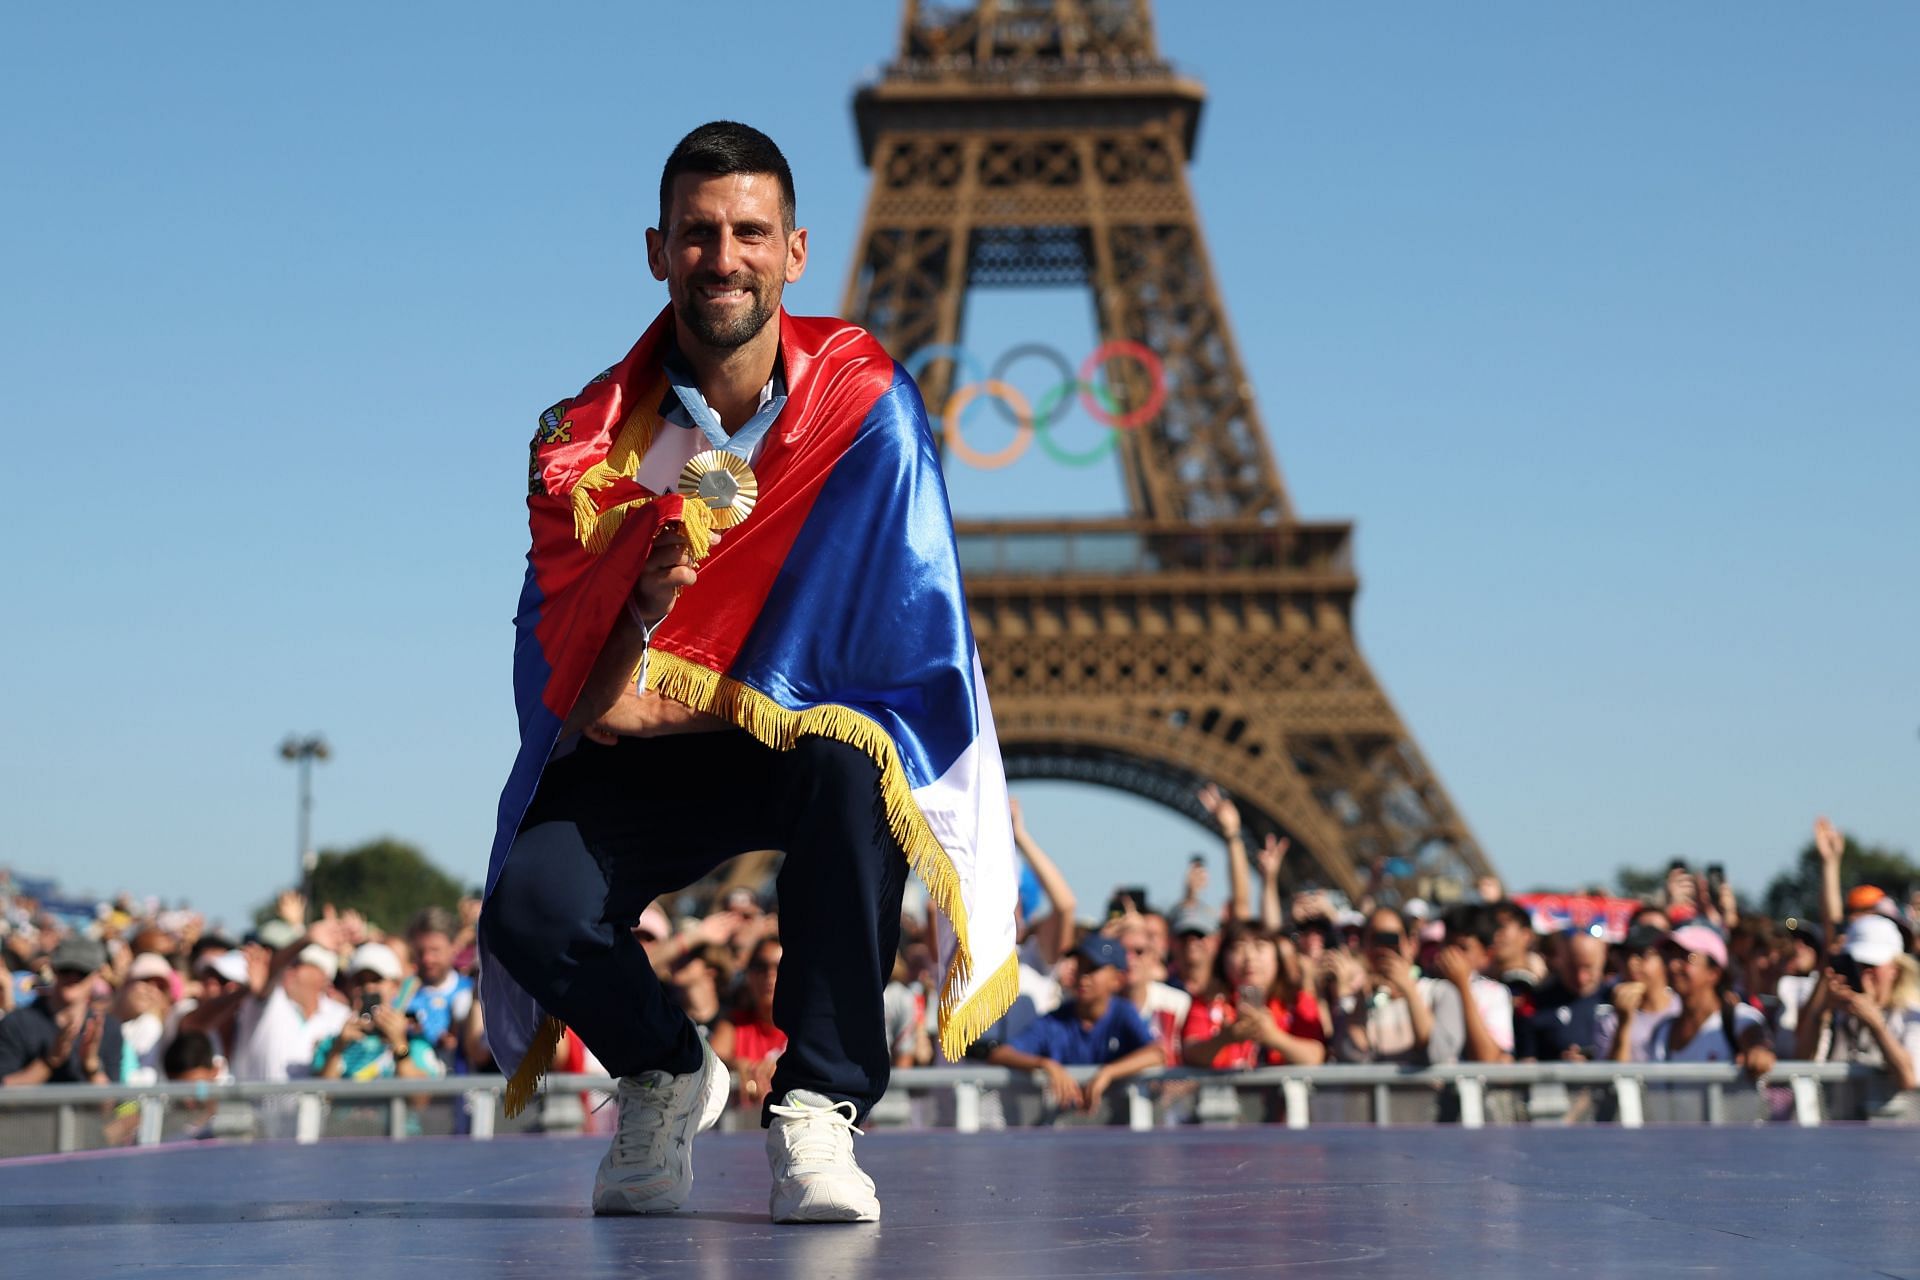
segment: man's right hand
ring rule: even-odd
[[[641,616],[651,627],[668,613],[679,590],[692,585],[698,580],[683,525],[675,523],[667,526],[658,534],[632,595]]]
[[[1057,1106],[1062,1110],[1077,1110],[1082,1107],[1083,1099],[1080,1087],[1065,1067],[1056,1061],[1048,1059],[1043,1062],[1042,1069],[1046,1075]]]
[[[1819,856],[1823,862],[1838,864],[1844,854],[1845,840],[1842,835],[1825,816],[1817,818],[1814,827],[1814,843]]]

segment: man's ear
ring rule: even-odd
[[[798,282],[804,273],[808,254],[808,237],[807,228],[798,228],[789,235],[785,282],[791,284]]]
[[[668,278],[665,234],[661,230],[650,228],[645,231],[648,267],[656,280],[664,281]]]

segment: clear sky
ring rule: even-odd
[[[1293,500],[1303,516],[1356,520],[1362,647],[1492,858],[1519,887],[1602,880],[1621,862],[1718,861],[1754,889],[1798,849],[1817,811],[1868,839],[1920,851],[1920,79],[1920,9],[1908,4],[1317,5],[1162,0],[1162,48],[1212,92],[1192,173],[1220,283]],[[273,749],[287,731],[325,731],[338,755],[318,773],[317,841],[338,846],[390,832],[477,881],[514,739],[507,675],[524,536],[524,453],[535,415],[622,353],[664,300],[642,260],[662,158],[686,128],[725,115],[768,128],[791,157],[814,257],[789,306],[836,310],[866,189],[848,107],[855,80],[890,56],[899,13],[892,1],[726,6],[455,5],[13,5],[0,18],[0,402],[5,409],[9,615],[0,680],[0,861],[86,889],[182,896],[234,918],[292,874],[294,778]],[[1028,788],[1034,826],[1090,901],[1122,879],[1171,894],[1200,829],[1107,792]],[[1028,465],[953,478],[963,514],[1110,509],[1112,475]],[[987,355],[1040,338],[1084,351],[1085,305],[980,305],[966,338]]]

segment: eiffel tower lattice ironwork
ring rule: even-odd
[[[1161,361],[1164,400],[1153,410],[1144,361],[1108,363],[1109,391],[1141,426],[1116,434],[1130,516],[1115,520],[964,520],[959,528],[969,601],[1010,777],[1075,779],[1131,791],[1203,820],[1195,788],[1209,778],[1235,793],[1250,830],[1281,830],[1312,855],[1324,880],[1356,896],[1389,873],[1403,893],[1436,892],[1490,867],[1356,646],[1350,620],[1358,581],[1350,556],[1351,524],[1297,519],[1282,484],[1212,274],[1187,174],[1205,92],[1159,56],[1148,0],[985,0],[965,8],[906,0],[897,56],[853,104],[872,185],[843,309],[900,355],[959,341],[969,290],[995,286],[1086,285],[1102,340],[1141,343]],[[953,360],[924,361],[918,375],[930,410],[938,414],[954,384]]]

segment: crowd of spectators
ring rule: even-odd
[[[1014,805],[1012,820],[1022,868],[1020,999],[969,1056],[1035,1074],[1060,1110],[1096,1110],[1116,1082],[1158,1066],[1227,1070],[1274,1064],[1577,1061],[1735,1063],[1757,1078],[1782,1059],[1851,1062],[1875,1068],[1885,1096],[1915,1088],[1920,1052],[1920,976],[1912,911],[1875,885],[1841,885],[1842,837],[1822,819],[1814,834],[1823,874],[1820,918],[1773,920],[1743,913],[1733,889],[1677,867],[1617,933],[1603,923],[1555,931],[1489,881],[1459,902],[1345,900],[1321,889],[1286,893],[1288,842],[1269,836],[1250,854],[1234,801],[1212,786],[1198,795],[1225,842],[1226,902],[1207,904],[1208,858],[1191,859],[1181,901],[1161,911],[1140,887],[1120,887],[1091,919]],[[197,912],[114,900],[83,920],[61,919],[0,878],[0,942],[9,979],[0,995],[0,1087],[41,1083],[413,1078],[493,1071],[475,992],[477,901],[423,910],[395,933],[284,892],[272,917],[239,939],[208,930]],[[737,1105],[757,1110],[786,1041],[772,1014],[782,952],[777,905],[736,887],[714,902],[653,903],[632,927],[636,940],[737,1081]],[[938,986],[931,924],[922,898],[909,903],[885,1001],[890,1051],[898,1068],[938,1062],[929,1009]],[[590,1052],[570,1033],[551,1064],[559,1071],[600,1072]],[[1064,1068],[1096,1068],[1083,1082]]]

